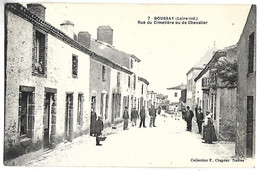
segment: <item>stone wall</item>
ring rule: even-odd
[[[217,94],[220,96],[220,103],[219,120],[219,136],[220,140],[231,141],[235,141],[236,133],[236,122],[235,122],[237,111],[237,105],[236,88],[221,88],[223,89],[219,89]]]

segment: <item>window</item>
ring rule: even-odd
[[[253,32],[249,37],[249,48],[248,63],[248,73],[253,73],[254,69],[254,51],[255,47],[254,42],[255,44],[254,39],[255,33]]]
[[[120,72],[118,72],[117,75],[117,87],[120,87]]]
[[[176,98],[178,94],[177,93],[176,91],[174,95]]]
[[[34,87],[20,86],[19,95],[19,104],[18,123],[18,132],[19,132],[21,137],[25,137],[32,138],[33,134],[34,125],[35,101],[34,102],[35,92],[34,94],[35,89]]]
[[[42,31],[37,30],[39,29],[34,29],[33,34],[33,59],[32,65],[33,69],[32,71],[33,75],[45,77],[47,76],[47,34],[46,34]]]
[[[72,77],[74,78],[78,78],[78,56],[74,55],[72,55]]]
[[[105,82],[106,80],[106,67],[104,66],[102,66],[102,81]]]
[[[144,88],[142,83],[141,92],[142,96],[143,94],[143,90]]]
[[[131,79],[129,75],[128,77],[128,88],[130,88],[131,83]]]
[[[84,99],[84,95],[81,93],[79,93],[78,96],[78,104],[77,119],[77,123],[78,125],[82,125],[83,121],[83,109]]]
[[[131,59],[131,68],[133,68],[133,59]]]

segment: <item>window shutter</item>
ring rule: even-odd
[[[22,93],[23,92],[19,91],[19,100],[18,115],[18,126],[17,133],[20,133],[21,131],[21,114],[22,106],[21,108],[22,100]]]
[[[35,121],[34,114],[35,116],[35,92],[33,92],[29,94],[28,97],[29,98],[28,103],[28,128],[27,128],[28,130],[27,135],[29,138],[33,138],[34,123]]]
[[[110,96],[106,95],[106,102],[105,115],[105,119],[109,118],[108,117],[108,105],[109,97]]]
[[[81,106],[80,119],[80,125],[84,124],[83,123],[83,108],[84,100],[84,96],[82,93],[81,98]]]
[[[36,54],[37,50],[36,47],[37,49],[36,42],[36,31],[37,30],[33,29],[33,41],[32,56],[32,74],[36,73],[35,72],[35,66]]]
[[[100,115],[103,116],[103,110],[104,100],[103,96],[105,95],[102,93],[101,94],[101,102],[100,111]]]

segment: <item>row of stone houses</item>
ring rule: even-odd
[[[201,59],[187,74],[187,104],[193,111],[196,105],[200,106],[205,114],[207,110],[212,113],[217,135],[219,140],[235,141],[236,148],[235,149],[236,155],[240,157],[255,157],[255,111],[256,89],[256,37],[256,6],[252,5],[242,33],[237,44],[219,50],[215,47],[209,50]]]
[[[108,26],[100,26],[97,30],[97,40],[91,38],[91,36],[87,31],[83,31],[76,34],[74,31],[74,24],[70,21],[65,21],[60,24],[61,28],[59,29],[45,21],[45,7],[40,4],[29,4],[25,7],[17,3],[9,3],[5,5],[5,85],[4,160],[7,160],[29,152],[45,148],[54,148],[59,143],[66,141],[73,141],[74,138],[89,133],[91,107],[99,115],[103,116],[106,127],[122,121],[122,114],[124,109],[127,105],[129,112],[135,106],[139,111],[142,106],[147,107],[146,103],[148,98],[147,94],[149,82],[138,74],[138,66],[141,60],[132,54],[128,54],[116,49],[113,45],[113,29]]]

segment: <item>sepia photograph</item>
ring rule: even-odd
[[[5,1],[3,5],[3,56],[2,61],[4,88],[2,106],[3,167],[17,166],[34,167],[122,167],[133,168],[256,168],[256,70],[257,66],[256,55],[257,48],[256,15],[257,4],[242,4],[150,3],[142,1],[144,3],[120,3],[71,2]]]

